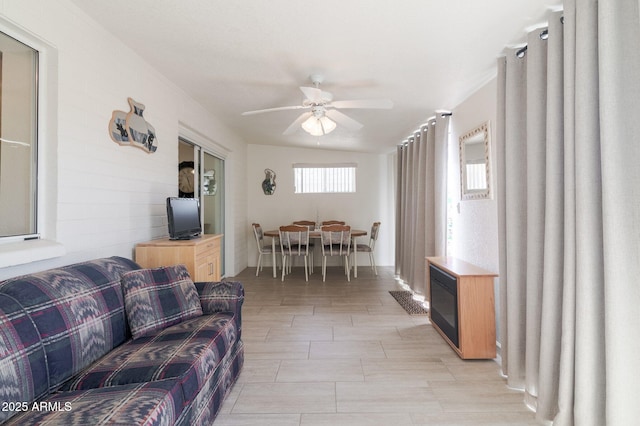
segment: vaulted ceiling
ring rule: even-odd
[[[108,0],[71,0],[78,6],[225,123],[248,143],[323,148],[367,152],[387,152],[437,110],[453,108],[496,74],[496,60],[505,46],[523,42],[526,30],[544,22],[548,10],[561,4],[562,0],[326,0],[320,1],[298,0]],[[356,99],[391,99],[395,106],[389,110],[342,109],[343,113],[363,124],[363,129],[352,131],[340,125],[330,134],[316,138],[299,129],[287,137],[282,133],[300,114],[301,110],[286,110],[248,116],[240,115],[243,111],[302,104],[304,97],[298,86],[311,86],[310,74],[323,74],[321,89],[332,93],[335,101]]]

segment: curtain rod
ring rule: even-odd
[[[515,52],[515,56],[520,59],[524,57],[526,54],[528,47],[527,45],[526,45],[519,49]],[[548,29],[547,27],[540,32],[539,36],[541,40],[547,40],[549,36]],[[561,24],[564,24],[564,16],[561,16],[560,19]]]
[[[436,118],[435,114],[434,116],[428,118],[426,122],[421,125],[413,132],[411,136],[410,136],[405,139],[400,143],[397,145],[407,145],[409,141],[410,140],[415,138],[417,133],[419,135],[420,130],[431,123],[436,119]],[[454,114],[450,111],[442,111],[437,113],[442,117],[448,117],[453,115]]]
[[[453,114],[452,112],[448,111],[436,111],[436,113],[440,115],[442,117],[452,116]],[[428,118],[426,123],[419,127],[421,127],[436,119],[436,115],[433,116]]]

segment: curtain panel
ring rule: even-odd
[[[538,420],[560,425],[632,425],[640,419],[640,340],[635,337],[640,335],[640,157],[640,1],[567,0],[563,12],[550,13],[549,26],[529,33],[526,49],[508,49],[498,63],[498,121],[497,126],[500,265],[500,285],[502,368],[509,386],[525,390],[525,402],[536,410]]]
[[[450,114],[438,114],[431,120],[401,144],[397,148],[396,231],[396,252],[395,267],[396,275],[410,287],[415,294],[426,296],[425,256],[445,256],[446,240],[446,201],[447,145]]]

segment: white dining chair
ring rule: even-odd
[[[302,257],[304,259],[305,271],[305,280],[308,281],[309,235],[309,229],[307,226],[293,225],[288,225],[279,227],[280,245],[282,256],[282,280],[283,282],[288,268],[290,271],[290,266],[287,268],[287,261],[291,264],[294,256]]]
[[[381,222],[374,222],[371,229],[369,243],[367,244],[358,244],[354,243],[352,247],[352,253],[354,257],[353,263],[354,267],[354,277],[358,278],[357,277],[357,261],[356,257],[358,252],[368,253],[370,261],[370,264],[375,275],[377,276],[377,268],[375,262],[374,252],[376,243],[378,236],[380,226]]]
[[[258,260],[256,270],[256,277],[262,269],[262,259],[263,255],[270,255],[274,252],[271,244],[265,244],[263,231],[261,225],[257,223],[253,223],[252,226],[257,246],[258,254]],[[280,247],[276,245],[275,247],[276,253],[280,253]],[[275,268],[274,271],[275,274]]]
[[[331,225],[345,225],[346,223],[347,222],[336,220],[327,220],[322,222],[322,226]]]
[[[347,280],[350,281],[349,257],[351,244],[351,230],[350,226],[344,225],[329,225],[321,227],[321,242],[323,259],[322,263],[323,283],[326,279],[326,265],[328,257],[333,256],[342,257],[344,262],[345,274],[347,276]]]
[[[309,273],[313,275],[314,265],[314,259],[315,245],[312,238],[309,241]],[[316,221],[304,220],[300,220],[298,221],[294,221],[293,224],[296,225],[304,226],[308,227],[310,232],[315,230],[316,225]]]

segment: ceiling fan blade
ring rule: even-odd
[[[312,103],[321,104],[325,104],[333,99],[333,95],[329,92],[323,91],[318,88],[312,87],[307,87],[301,86],[300,89],[303,93],[308,101]]]
[[[301,86],[300,89],[308,100],[312,102],[318,102],[322,100],[322,92],[320,89],[312,87],[307,87]]]
[[[390,109],[394,106],[393,101],[387,99],[372,99],[368,100],[350,100],[336,101],[326,106],[337,108],[352,108],[375,109]]]
[[[341,112],[337,110],[326,110],[325,115],[339,124],[342,125],[350,130],[357,130],[362,129],[363,125],[357,121],[349,117]]]
[[[268,112],[280,111],[284,110],[288,110],[303,109],[310,108],[309,106],[297,105],[295,106],[288,106],[271,108],[251,111],[243,112],[241,115],[245,116],[250,115],[258,114]]]
[[[283,135],[289,135],[294,133],[301,126],[302,122],[303,122],[311,116],[314,114],[310,112],[305,112],[300,115],[283,133]]]

